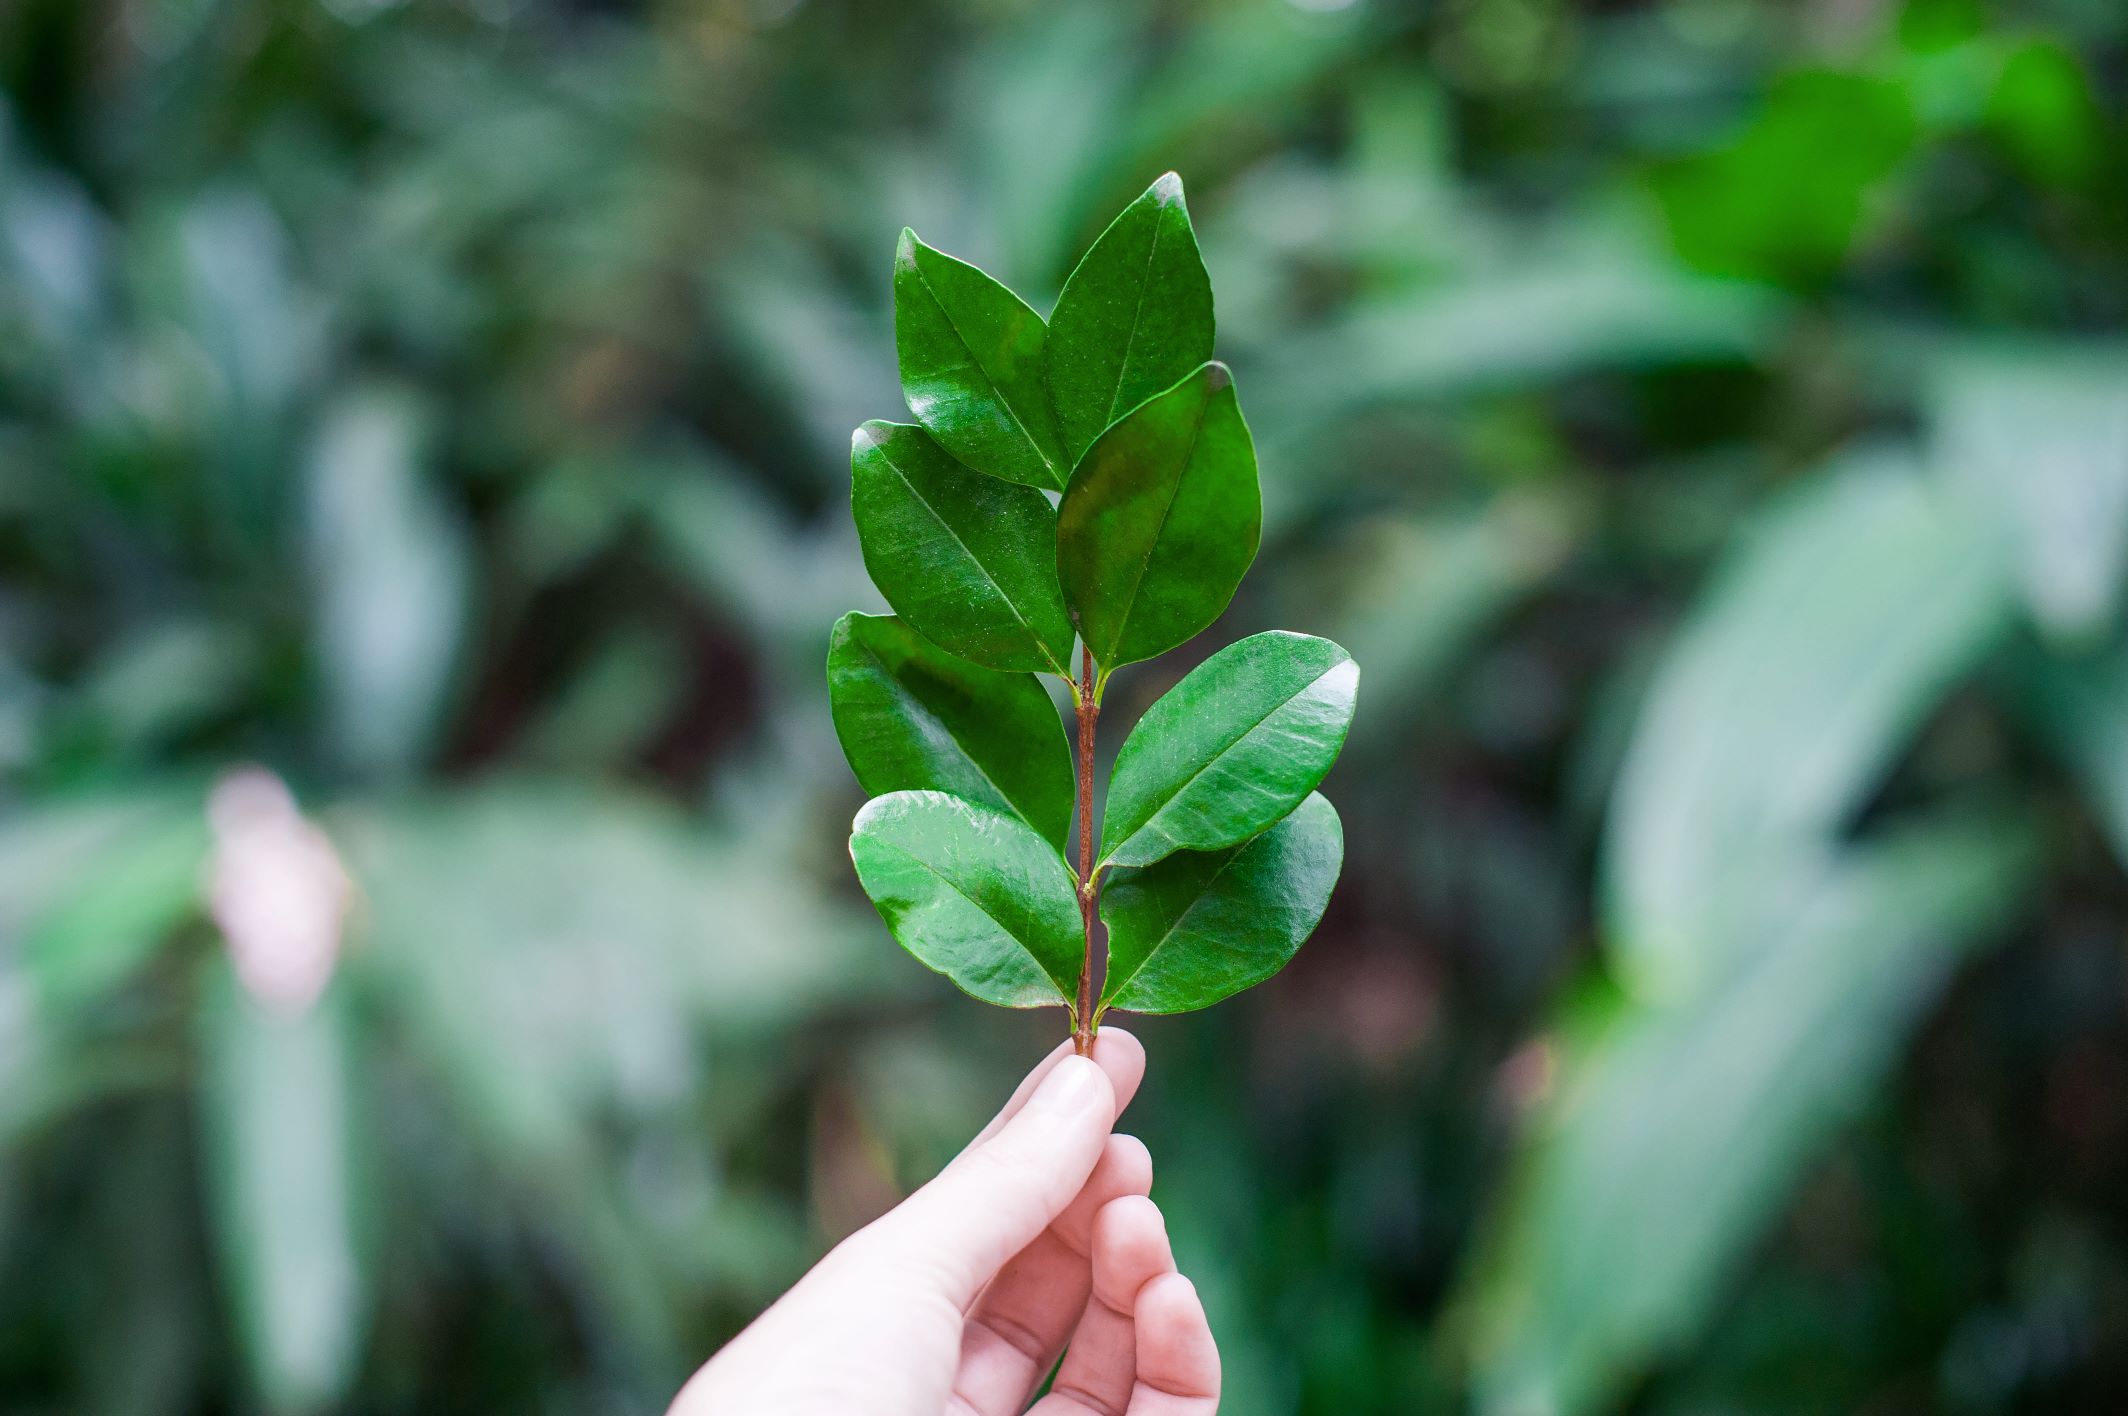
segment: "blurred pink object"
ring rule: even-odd
[[[242,767],[225,774],[212,789],[207,809],[216,844],[211,867],[210,910],[224,937],[240,984],[263,1006],[284,1018],[300,1015],[314,1004],[332,977],[350,895],[350,882],[327,836],[303,817],[286,785],[273,773],[258,767]]]

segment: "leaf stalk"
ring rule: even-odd
[[[1084,934],[1084,950],[1072,1018],[1072,1037],[1077,1055],[1090,1055],[1099,1020],[1093,1010],[1096,923],[1098,915],[1099,878],[1093,863],[1094,744],[1100,701],[1091,651],[1081,644],[1080,683],[1075,686],[1074,705],[1077,733],[1077,795],[1078,849],[1077,890]]]

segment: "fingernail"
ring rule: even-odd
[[[1028,1109],[1039,1113],[1057,1115],[1074,1114],[1085,1110],[1100,1102],[1106,1079],[1098,1065],[1083,1057],[1071,1056],[1061,1060],[1044,1079],[1028,1102]]]

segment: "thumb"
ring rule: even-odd
[[[1060,1215],[1084,1185],[1099,1158],[1116,1116],[1116,1093],[1104,1069],[1090,1059],[1070,1055],[1056,1064],[1010,1120],[966,1150],[933,1180],[874,1226],[877,1251],[934,1276],[943,1296],[965,1308],[995,1273]]]

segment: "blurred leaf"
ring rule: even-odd
[[[1838,269],[1866,229],[1881,189],[1904,166],[1920,134],[1908,94],[1896,80],[1831,70],[1805,70],[1780,77],[1746,127],[1725,146],[1666,168],[1655,177],[1655,188],[1683,257],[1702,270],[1774,280],[1815,281]]]
[[[1584,531],[1585,514],[1573,499],[1539,490],[1505,494],[1477,512],[1452,515],[1387,515],[1370,518],[1285,558],[1279,565],[1278,618],[1322,628],[1367,666],[1369,712],[1354,725],[1354,747],[1403,741],[1413,718],[1449,669],[1507,614],[1556,577]]]
[[[1213,294],[1184,203],[1181,178],[1170,172],[1124,209],[1074,269],[1053,311],[1046,351],[1047,376],[1069,461],[1073,466],[1107,426],[1142,402],[1168,388],[1213,356]]]
[[[216,1236],[253,1382],[267,1409],[279,1413],[319,1412],[339,1405],[353,1380],[372,1296],[357,1235],[360,1185],[352,1080],[354,1070],[343,988],[331,990],[300,1016],[276,1016],[242,991],[229,967],[218,961],[208,982],[202,1015],[203,1084],[200,1104],[207,1136]]]
[[[1397,399],[1440,398],[1531,386],[1587,370],[1754,360],[1769,349],[1780,327],[1781,303],[1764,288],[1685,275],[1636,250],[1605,241],[1517,250],[1516,258],[1416,293],[1379,297],[1269,350],[1250,367],[1261,388],[1257,420],[1281,446],[1365,407]]]
[[[332,750],[345,765],[362,775],[403,773],[419,761],[437,727],[467,616],[470,569],[464,529],[434,492],[425,472],[421,409],[406,392],[372,388],[350,396],[335,409],[312,452],[306,545],[315,591],[320,665]]]
[[[2027,650],[2011,659],[2010,681],[2056,750],[2081,779],[2084,793],[2118,860],[2128,865],[2128,655],[2116,647],[2101,653],[2069,659]]]
[[[1105,888],[1100,908],[1110,936],[1102,1006],[1140,1013],[1172,1013],[1204,1008],[1269,978],[1290,960],[1320,919],[1338,875],[1343,855],[1343,833],[1337,814],[1326,799],[1312,792],[1297,809],[1241,845],[1214,852],[1176,851],[1154,866],[1120,873]]]
[[[648,797],[547,782],[498,780],[472,790],[343,808],[330,824],[367,905],[355,943],[364,973],[408,1032],[409,1054],[430,1072],[455,1126],[487,1168],[483,1181],[498,1199],[523,1209],[586,1298],[586,1311],[658,1381],[683,1375],[669,1278],[674,1266],[709,1267],[716,1256],[690,1251],[715,1233],[680,1238],[654,1229],[614,1163],[613,1134],[685,1104],[701,1090],[711,1056],[782,1072],[789,1054],[767,1044],[834,1001],[892,991],[872,928],[838,907],[780,852],[771,832],[713,833]]]
[[[2005,628],[2004,589],[1984,532],[1897,458],[1855,459],[1829,468],[1795,490],[1751,529],[1675,639],[1648,692],[1614,797],[1605,841],[1604,904],[1611,955],[1637,996],[1680,1001],[1717,985],[1758,947],[1757,921],[1786,892],[1802,889],[1827,865],[1823,855],[1889,769],[1909,735]]]
[[[1710,1311],[1736,1262],[1827,1136],[1870,1096],[1912,1022],[1958,957],[2003,924],[2039,861],[2039,838],[2023,816],[1985,811],[1902,827],[1832,863],[1809,890],[1790,899],[1759,953],[1711,991],[1676,1006],[1621,1006],[1567,1064],[1471,1289],[1482,1406],[1499,1412],[1597,1410],[1637,1370],[1691,1336]]]
[[[68,1028],[81,1022],[82,1011],[148,963],[178,924],[196,911],[210,839],[200,795],[179,789],[149,790],[54,800],[17,814],[0,829],[0,952],[14,954],[37,1008],[48,1023]]]
[[[1070,747],[1056,706],[1033,675],[1006,675],[975,667],[941,652],[896,619],[851,613],[836,623],[828,655],[829,694],[837,736],[860,783],[870,795],[930,788],[1017,816],[1062,853],[1073,808],[1075,784]]]
[[[953,456],[978,471],[1016,483],[1060,490],[1068,471],[1043,371],[1044,323],[1017,295],[977,268],[926,246],[905,228],[897,254],[894,280],[896,343],[905,398],[918,421]]]
[[[2128,346],[2113,344],[2036,344],[1967,348],[1945,360],[1929,390],[1933,459],[2002,541],[2035,621],[2058,642],[2092,641],[2117,623],[2124,571],[2128,571]]]
[[[1096,440],[1075,469],[1059,510],[1057,563],[1072,618],[1103,673],[1172,650],[1211,624],[1225,608],[1255,555],[1262,525],[1255,453],[1225,365],[1207,363],[1168,390],[1140,405]]]
[[[857,430],[852,444],[852,509],[870,576],[902,619],[948,652],[995,670],[1052,672],[1068,678],[1073,633],[1054,571],[1055,512],[1040,491],[980,476],[952,460],[921,428],[870,421]]]
[[[1328,640],[1272,630],[1245,638],[1215,653],[1160,699],[1140,718],[1117,756],[1103,816],[1101,864],[1146,867],[1177,850],[1212,851],[1239,844],[1296,808],[1329,773],[1353,720],[1360,669],[1342,648]]]
[[[903,791],[869,801],[854,821],[849,849],[861,882],[896,939],[918,959],[978,999],[1008,1007],[1037,1007],[1066,1002],[1074,995],[1084,942],[1074,880],[1055,848],[1017,819],[935,791]]]

